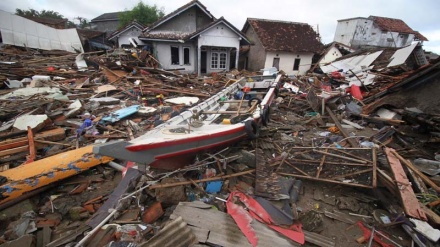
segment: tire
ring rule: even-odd
[[[277,85],[274,90],[275,99],[276,98],[277,98],[279,94],[279,86]]]
[[[259,133],[260,131],[258,126],[256,122],[252,120],[247,120],[245,123],[245,129],[247,136],[248,134],[249,139],[253,140],[259,137]]]
[[[163,123],[165,121],[161,120],[157,120],[155,121],[154,122],[154,127],[155,127]]]
[[[251,107],[253,103],[253,101],[257,100],[255,101],[257,101],[257,105],[261,103],[263,101],[261,99],[254,97],[255,98],[251,98],[248,102],[248,106]]]
[[[262,124],[263,126],[267,126],[267,125],[270,121],[270,108],[271,107],[267,106],[263,109],[263,112],[261,116]]]

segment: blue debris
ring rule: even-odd
[[[73,164],[71,163],[68,164],[68,169],[71,170],[72,169],[78,172],[79,172],[82,170]]]
[[[212,182],[207,182],[206,185],[205,191],[208,193],[216,193],[220,192],[223,184],[223,181],[210,181]]]

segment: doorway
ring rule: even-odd
[[[201,62],[200,60],[201,64],[200,66],[201,72],[202,74],[206,74],[207,72],[207,52],[205,51],[201,51]]]
[[[278,68],[276,69],[279,70],[279,68],[280,59],[281,58],[277,57],[273,59],[273,63],[272,67]]]

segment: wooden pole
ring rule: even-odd
[[[360,184],[350,183],[346,183],[333,180],[329,179],[317,178],[309,176],[305,176],[301,175],[278,172],[277,173],[277,174],[285,176],[297,177],[298,178],[309,179],[315,181],[327,182],[332,183],[344,185],[351,186],[359,187],[363,188],[367,188],[371,189],[372,187],[372,186]]]
[[[328,113],[344,137],[348,139],[347,140],[351,146],[355,148],[359,147],[359,146],[356,141],[352,139],[350,135],[344,130],[341,124],[337,118],[334,114],[332,110],[327,106],[326,105],[326,109]]]
[[[322,151],[316,150],[313,151],[319,153],[326,155],[335,157],[358,163],[363,163],[363,164],[367,163],[366,161],[352,158],[347,157],[335,154]]]
[[[219,176],[208,178],[196,180],[179,182],[166,184],[159,184],[150,186],[149,189],[165,188],[179,186],[191,184],[194,182],[196,183],[203,182],[213,181],[217,180],[221,180],[233,177],[241,176],[247,174],[249,174],[255,172],[255,169],[252,169],[247,171],[231,174],[229,175]]]

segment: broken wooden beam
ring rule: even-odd
[[[417,169],[412,163],[405,159],[396,152],[395,150],[391,149],[390,152],[402,162],[410,169],[416,173],[423,181],[438,193],[440,193],[440,187],[436,184],[424,174]]]
[[[390,148],[384,148],[385,153],[387,157],[389,164],[394,175],[394,177],[398,190],[403,208],[406,214],[411,217],[426,221],[427,219],[426,215],[420,207],[419,202],[411,186],[410,182],[407,177],[399,159],[395,154],[394,150]]]
[[[87,146],[79,149],[66,152],[33,162],[32,165],[20,166],[4,171],[0,172],[0,176],[6,177],[7,182],[0,186],[0,206],[4,203],[20,197],[32,191],[55,182],[77,174],[97,165],[111,161],[114,158],[92,154],[93,146]]]
[[[29,156],[28,154],[26,163],[30,163],[34,161],[36,157],[36,149],[34,139],[34,135],[30,126],[27,126],[28,134]]]
[[[326,109],[328,113],[332,119],[334,123],[335,123],[339,130],[345,138],[347,138],[348,143],[353,147],[355,148],[359,147],[358,143],[354,140],[351,137],[343,128],[341,124],[331,109],[327,106],[326,105]]]

